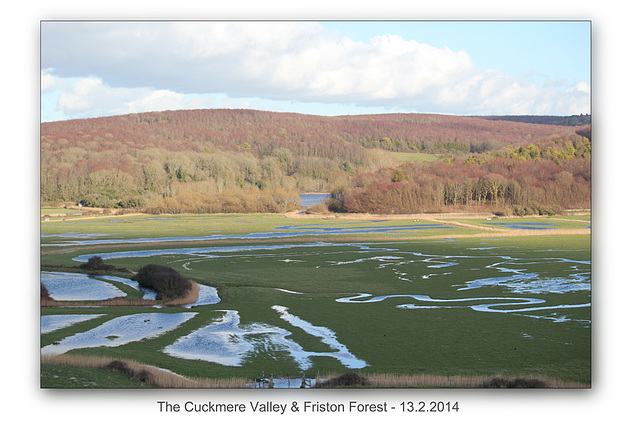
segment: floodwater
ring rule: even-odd
[[[330,193],[303,193],[299,195],[301,201],[300,206],[305,207],[309,207],[321,203],[325,201],[330,197]]]
[[[502,222],[493,222],[489,223],[485,223],[485,225],[499,225],[508,228],[514,229],[531,230],[535,230],[552,229],[557,228],[558,224],[554,223],[538,222],[520,222],[516,223]]]
[[[47,333],[70,326],[74,324],[104,316],[104,314],[79,314],[77,315],[47,315],[41,316],[41,324],[40,328],[41,334]]]
[[[373,297],[372,294],[362,293],[358,295],[336,299],[336,302],[345,303],[374,303],[393,298],[412,298],[422,303],[400,304],[395,307],[402,309],[436,309],[469,308],[477,311],[491,313],[521,313],[534,311],[549,310],[589,307],[590,303],[554,305],[552,306],[547,305],[539,306],[547,301],[543,299],[535,298],[505,297],[478,297],[446,299],[435,299],[427,295],[405,294],[384,295]],[[545,318],[563,322],[570,320],[563,316],[559,317],[547,316]],[[528,307],[520,308],[497,308],[506,306],[510,307],[523,305]],[[494,301],[477,304],[464,304],[484,301]]]
[[[353,225],[342,225],[309,224],[305,225],[298,225],[275,227],[273,232],[258,232],[254,233],[229,235],[217,234],[205,236],[190,236],[123,239],[66,240],[62,242],[45,243],[41,246],[73,246],[90,245],[151,243],[166,242],[198,242],[228,239],[244,239],[248,240],[255,239],[287,238],[305,236],[364,234],[382,233],[387,234],[401,234],[432,229],[455,229],[455,226],[438,224],[424,224],[398,225],[378,224],[369,226]],[[52,237],[55,235],[44,235],[41,237]]]
[[[103,260],[119,258],[148,257],[166,255],[191,255],[212,258],[220,257],[226,254],[232,254],[238,252],[244,252],[298,248],[334,247],[338,246],[351,247],[356,247],[366,251],[369,247],[361,243],[331,243],[319,241],[314,243],[263,245],[250,245],[228,246],[193,248],[174,248],[155,250],[144,250],[113,252],[96,253],[83,255],[73,258],[74,261],[81,262],[87,262],[89,258],[96,256],[100,256]],[[287,261],[291,262],[291,260],[282,260]]]
[[[41,272],[41,281],[49,291],[49,295],[54,299],[58,301],[106,300],[112,298],[126,296],[126,294],[110,283],[93,278],[85,274],[73,273]]]
[[[335,351],[329,352],[308,352],[290,338],[291,332],[283,328],[263,323],[241,324],[239,312],[232,310],[225,310],[222,318],[179,339],[173,344],[164,348],[163,352],[171,356],[191,360],[201,360],[220,364],[226,366],[243,366],[251,356],[264,355],[271,357],[281,357],[293,359],[302,371],[312,368],[311,356],[333,357],[348,368],[357,369],[367,366],[365,362],[352,355],[344,345],[338,342],[334,332],[328,328],[314,325],[288,313],[288,308],[280,306],[273,306],[283,320],[313,336],[317,337]]]
[[[402,250],[402,244],[389,242],[367,243],[330,243],[318,241],[307,243],[214,246],[202,248],[175,248],[95,253],[75,257],[73,261],[84,262],[96,255],[105,260],[117,258],[139,258],[169,255],[186,270],[198,269],[197,261],[217,263],[224,258],[273,257],[273,263],[295,264],[296,268],[312,262],[314,268],[349,269],[356,263],[367,268],[391,270],[382,277],[401,292],[386,291],[375,294],[350,290],[334,300],[338,304],[373,304],[391,300],[397,301],[396,309],[413,310],[467,309],[480,312],[526,316],[558,322],[578,321],[589,323],[589,319],[569,319],[565,313],[571,309],[589,307],[591,303],[555,304],[548,303],[544,295],[591,291],[590,262],[552,256],[552,251],[540,256],[497,255],[491,251],[500,248],[487,246],[466,248],[470,251],[443,255]],[[42,354],[60,354],[76,348],[123,345],[129,342],[152,338],[173,330],[194,316],[211,316],[206,326],[190,332],[162,349],[165,354],[178,358],[204,361],[232,367],[245,366],[262,357],[292,361],[302,371],[313,368],[313,357],[331,357],[348,369],[361,369],[369,364],[351,352],[334,330],[304,320],[304,315],[282,305],[270,306],[280,317],[271,324],[260,322],[243,322],[240,311],[229,309],[198,313],[188,310],[194,307],[221,303],[216,288],[199,284],[199,300],[183,307],[183,313],[143,313],[112,319],[93,329],[67,337],[59,342],[42,348]],[[368,224],[313,224],[277,227],[273,232],[231,236],[221,235],[151,239],[95,239],[96,235],[75,235],[76,243],[133,243],[137,242],[213,240],[234,237],[249,239],[311,235],[370,233],[403,233],[434,228],[454,228],[437,224],[394,226],[384,221]],[[106,280],[115,281],[139,290],[138,282],[113,276],[49,272],[41,272],[41,279],[55,300],[99,300],[125,295]],[[94,318],[89,315],[51,315],[41,317],[41,333],[46,333]],[[323,352],[309,352],[294,340],[292,331],[303,332],[324,344],[328,350]],[[293,290],[295,285],[284,283],[273,290],[290,297],[310,298],[309,294]],[[441,298],[436,290],[444,283],[460,293],[458,298]],[[491,222],[502,226],[553,227],[551,223],[528,223],[512,224]],[[300,387],[300,380],[279,380],[275,387]],[[470,269],[478,270],[478,276],[463,275],[456,281],[457,274]],[[484,292],[482,297],[473,296],[479,288]],[[145,298],[153,299],[155,295],[146,292]],[[286,253],[275,252],[293,248]]]
[[[174,329],[187,320],[196,315],[196,313],[159,313],[142,313],[118,317],[88,331],[79,333],[65,338],[58,343],[47,345],[41,349],[41,354],[54,356],[65,353],[73,349],[99,347],[114,347],[123,345],[130,342],[156,337]]]
[[[115,281],[121,283],[139,291],[143,292],[143,300],[156,300],[156,292],[140,287],[138,282],[133,280],[115,276],[103,275],[97,275],[93,276],[81,273],[53,272],[41,272],[41,280],[49,292],[50,296],[57,301],[97,301],[127,295],[111,284],[100,279]],[[221,301],[215,287],[198,284],[199,291],[198,298],[194,303],[185,305],[184,308],[191,308],[196,306],[217,304]]]

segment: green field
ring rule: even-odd
[[[434,161],[438,159],[438,155],[434,154],[426,153],[402,152],[393,152],[393,156],[398,160],[402,162],[413,162],[417,163]]]
[[[135,270],[149,263],[171,266],[184,276],[216,288],[221,302],[191,307],[42,307],[41,315],[100,314],[104,316],[76,323],[41,335],[42,348],[73,335],[93,330],[109,320],[140,313],[191,313],[195,315],[164,334],[111,347],[81,347],[68,353],[132,359],[191,377],[209,378],[320,375],[356,371],[362,374],[414,374],[456,376],[530,376],[591,384],[590,234],[520,235],[505,233],[505,224],[583,231],[587,218],[561,217],[481,220],[461,219],[443,228],[443,222],[407,219],[379,220],[288,218],[278,215],[193,215],[159,217],[155,216],[90,217],[42,222],[42,271],[53,271],[49,266],[77,266],[90,255],[100,255],[106,263]],[[209,354],[191,358],[177,357],[166,350],[205,327],[215,339],[206,350]],[[239,322],[231,333],[222,327],[225,315],[235,314]],[[43,376],[43,387],[59,387]],[[296,322],[282,316],[282,306]],[[463,225],[495,229],[495,233]],[[156,242],[135,239],[158,238]]]

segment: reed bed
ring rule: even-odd
[[[223,388],[233,389],[249,387],[250,380],[239,378],[214,379],[188,378],[177,374],[168,370],[131,360],[117,359],[101,356],[73,355],[64,354],[56,356],[41,355],[41,364],[76,366],[99,369],[104,369],[123,373],[152,386],[162,388],[188,388],[192,389]]]
[[[390,374],[372,374],[362,375],[353,373],[340,375],[322,375],[318,373],[316,377],[316,388],[335,387],[398,388],[532,388],[577,389],[590,388],[588,384],[570,382],[547,378],[535,378],[531,376],[510,377],[494,376],[443,376],[423,374],[406,375]],[[76,366],[109,370],[127,374],[133,378],[158,388],[211,389],[241,389],[253,387],[252,381],[244,378],[188,378],[167,370],[132,360],[116,359],[104,356],[94,356],[62,354],[54,356],[50,355],[41,355],[41,364]]]
[[[589,385],[575,382],[570,382],[549,378],[540,378],[529,376],[510,377],[496,376],[443,376],[423,374],[402,375],[394,374],[367,374],[360,375],[366,384],[365,387],[374,388],[546,388],[569,389],[589,388]],[[333,375],[323,375],[317,374],[316,383],[319,387],[337,377]],[[342,386],[352,386],[350,383]]]

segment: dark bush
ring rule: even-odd
[[[159,265],[150,264],[141,268],[137,274],[132,279],[137,281],[141,287],[155,291],[157,300],[174,299],[184,297],[191,288],[191,282],[187,279],[183,277],[176,271],[170,267]]]
[[[504,378],[497,377],[492,379],[487,383],[483,385],[486,388],[545,388],[548,386],[543,381],[536,379],[531,379],[519,378],[512,380],[508,380]]]
[[[137,372],[132,368],[127,365],[126,363],[119,360],[114,360],[107,365],[106,365],[105,369],[111,371],[125,374],[136,380],[147,383],[149,383],[151,378],[151,373],[144,369]]]
[[[84,263],[79,266],[82,269],[92,271],[122,271],[126,272],[129,270],[122,268],[118,268],[112,265],[104,263],[103,259],[99,256],[92,256],[87,263]]]
[[[80,264],[80,268],[87,270],[108,270],[108,267],[114,267],[106,265],[100,256],[92,256],[88,261],[87,263]]]
[[[148,371],[144,369],[134,374],[133,377],[135,379],[142,382],[149,383],[151,379],[151,373]]]
[[[41,283],[41,299],[46,300],[52,300],[52,299],[47,288],[46,288],[42,282]]]
[[[342,375],[338,377],[335,377],[316,385],[316,387],[347,387],[362,386],[366,386],[370,385],[369,381],[363,376],[356,373],[349,372]]]
[[[126,363],[119,360],[114,360],[107,365],[106,365],[105,369],[109,370],[110,371],[122,373],[131,376],[133,376],[134,372],[133,371],[130,367],[128,367]]]

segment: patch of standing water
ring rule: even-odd
[[[162,351],[170,356],[189,360],[201,360],[227,366],[241,366],[249,355],[253,353],[271,353],[291,347],[294,343],[288,342],[286,338],[291,333],[280,328],[262,323],[255,323],[240,326],[240,317],[236,310],[227,310],[222,318],[177,340],[174,344],[165,347]]]
[[[293,244],[267,245],[251,245],[229,246],[194,248],[176,248],[152,250],[129,251],[88,254],[75,257],[72,261],[81,262],[87,262],[90,257],[99,256],[104,260],[120,258],[147,257],[167,255],[191,255],[212,258],[223,256],[221,254],[267,250],[273,250],[297,248],[336,247],[355,247],[365,251],[371,248],[363,243],[330,243],[318,241],[313,243]]]
[[[179,339],[173,344],[164,348],[163,352],[171,356],[191,360],[202,360],[228,366],[243,366],[252,355],[265,354],[276,359],[280,353],[286,358],[292,357],[302,371],[312,368],[311,356],[323,356],[335,358],[347,367],[356,369],[364,367],[366,363],[355,358],[344,345],[340,344],[335,337],[335,333],[327,328],[315,326],[295,316],[289,314],[286,307],[272,306],[280,314],[282,319],[312,335],[320,338],[325,343],[338,351],[332,352],[307,352],[298,344],[288,338],[292,332],[282,328],[262,323],[252,323],[245,325],[240,325],[240,316],[236,310],[227,310],[222,318]]]
[[[148,300],[155,300],[157,293],[151,290],[144,288],[140,287],[139,282],[129,279],[115,276],[103,275],[97,275],[93,277],[119,282],[143,293],[143,299]]]
[[[50,296],[55,300],[62,301],[104,300],[127,295],[113,285],[107,282],[93,278],[85,274],[75,273],[41,272],[41,281],[48,291]]]
[[[513,229],[534,230],[552,229],[557,228],[558,224],[554,223],[527,222],[511,223],[491,222],[493,223],[485,223],[485,225],[499,225],[504,227]]]
[[[125,239],[105,239],[68,241],[42,244],[42,246],[65,246],[107,244],[124,244],[170,242],[187,242],[207,241],[227,239],[259,239],[286,238],[302,236],[361,234],[384,233],[384,234],[403,233],[433,229],[453,229],[457,227],[440,224],[417,224],[409,225],[343,226],[341,227],[335,226],[312,225],[275,227],[274,230],[288,230],[290,231],[262,232],[233,235],[188,236],[149,238]],[[42,237],[51,237],[44,234]]]
[[[198,298],[195,303],[184,305],[185,308],[191,308],[196,306],[207,305],[211,305],[219,303],[221,300],[217,292],[216,288],[204,285],[198,284]]]
[[[480,288],[486,286],[503,286],[508,288],[513,292],[529,294],[556,293],[562,293],[580,291],[588,291],[592,288],[589,276],[589,271],[569,274],[569,277],[540,277],[539,273],[526,272],[522,266],[540,263],[556,263],[567,264],[566,268],[574,271],[585,268],[581,265],[590,265],[590,261],[579,261],[562,258],[544,258],[534,262],[510,257],[503,257],[504,261],[491,264],[485,267],[505,273],[514,273],[510,276],[482,278],[466,282],[466,286],[459,289],[460,291]]]
[[[335,332],[328,328],[314,325],[288,312],[288,308],[281,306],[275,305],[271,307],[278,312],[281,318],[289,323],[293,326],[303,329],[306,333],[321,339],[321,341],[337,351],[324,353],[308,353],[309,355],[334,357],[338,360],[345,366],[352,369],[360,369],[366,367],[367,363],[357,358],[349,352],[346,346],[340,343],[337,339]]]
[[[380,302],[392,298],[411,298],[426,304],[400,304],[395,307],[405,309],[434,309],[469,308],[477,311],[491,313],[517,313],[545,310],[572,309],[577,308],[590,307],[591,303],[577,304],[569,304],[550,306],[538,306],[546,302],[545,300],[536,298],[500,297],[479,297],[448,299],[434,299],[427,295],[405,294],[385,295],[373,297],[372,294],[364,293],[358,295],[336,299],[336,302],[345,303],[371,303]],[[477,304],[459,304],[470,302],[480,302],[482,301],[495,301]],[[499,307],[511,307],[513,306],[531,306],[522,308],[496,308]],[[456,305],[441,305],[443,303]],[[568,320],[563,317],[563,321]]]
[[[104,314],[80,314],[78,315],[47,315],[41,316],[41,323],[40,328],[41,334],[47,333],[70,326],[74,324],[104,316]]]
[[[309,207],[313,205],[321,203],[329,199],[331,193],[300,193],[299,196],[301,200],[300,206],[305,207]]]
[[[41,350],[41,354],[54,356],[65,353],[71,350],[81,348],[106,347],[117,347],[132,342],[156,337],[177,328],[181,324],[196,315],[196,313],[141,313],[120,317],[110,320],[99,326],[88,331],[79,333],[65,338],[58,343],[45,346]]]

